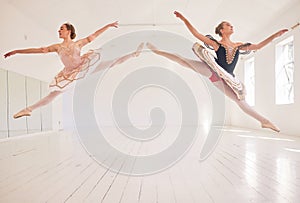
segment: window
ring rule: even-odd
[[[294,87],[293,83],[294,71],[294,51],[293,36],[291,36],[276,45],[276,64],[275,68],[276,94],[276,104],[289,104],[294,103]]]
[[[246,101],[250,106],[254,106],[255,104],[255,78],[254,61],[254,57],[251,58],[245,61],[244,67],[244,71],[245,85],[247,94],[246,95]]]

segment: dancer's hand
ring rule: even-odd
[[[175,16],[181,19],[182,20],[186,19],[185,18],[182,14],[177,11],[174,11]]]
[[[116,21],[107,25],[109,27],[113,27],[118,28],[118,21]]]
[[[283,29],[281,30],[280,30],[274,34],[274,37],[279,37],[288,31],[288,29]]]
[[[9,52],[4,55],[5,59],[6,58],[10,56],[14,55],[18,52],[14,50],[14,51]]]

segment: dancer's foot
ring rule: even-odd
[[[141,43],[138,47],[136,51],[133,53],[135,57],[138,57],[142,51],[143,47],[144,47],[144,43]]]
[[[17,113],[13,116],[15,120],[16,119],[24,116],[31,116],[31,111],[32,113],[31,109],[27,108],[26,108],[22,110]]]
[[[146,45],[151,51],[155,52],[159,51],[158,50],[154,45],[148,42],[147,43]]]
[[[274,124],[269,121],[267,121],[261,124],[262,128],[268,128],[277,132],[280,132],[280,129],[275,126]]]

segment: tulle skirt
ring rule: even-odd
[[[235,77],[234,77],[216,63],[214,59],[214,56],[201,45],[197,43],[196,42],[193,46],[193,50],[196,55],[209,66],[214,75],[213,76],[217,82],[218,78],[222,79],[233,91],[236,95],[239,100],[243,100],[245,99],[246,91],[244,86],[242,82],[240,81]]]
[[[98,63],[99,65],[101,53],[101,49],[97,49],[95,50],[90,50],[88,53],[84,54],[81,58],[82,60],[80,64],[72,69],[73,70],[67,70],[69,69],[65,68],[57,74],[49,85],[50,91],[63,91],[70,87],[76,80],[82,79],[89,75],[96,67]]]

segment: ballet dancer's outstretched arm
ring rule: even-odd
[[[18,54],[37,54],[42,53],[57,52],[59,48],[59,44],[54,44],[46,47],[34,48],[20,49],[11,51],[5,54],[4,57],[6,58],[13,55]],[[82,47],[92,41],[109,28],[112,27],[118,27],[118,23],[117,21],[106,25],[87,37],[76,41],[80,47]],[[64,39],[64,41],[71,40],[71,36],[69,34],[66,38],[62,37],[60,37]],[[61,29],[59,30],[62,30],[62,26]]]
[[[115,22],[108,24],[96,31],[92,34],[85,38],[79,40],[75,43],[78,43],[79,46],[82,47],[96,39],[96,38],[104,32],[111,27],[119,28],[118,27],[118,21],[115,21]]]
[[[180,13],[177,11],[174,12],[174,13],[176,17],[177,17],[182,20],[191,33],[198,39],[203,42],[213,47],[215,51],[216,50],[217,50],[219,46],[216,42],[210,39],[197,31],[195,27],[193,27],[191,23]]]
[[[257,44],[252,44],[246,47],[240,49],[243,50],[258,50],[262,48],[271,42],[276,38],[279,37],[288,31],[288,29],[282,29],[275,33],[270,36],[264,40],[260,42]]]
[[[58,48],[58,44],[55,44],[51,45],[47,47],[34,48],[22,49],[14,50],[9,52],[4,55],[5,58],[9,57],[16,54],[36,54],[41,53],[56,52]]]

